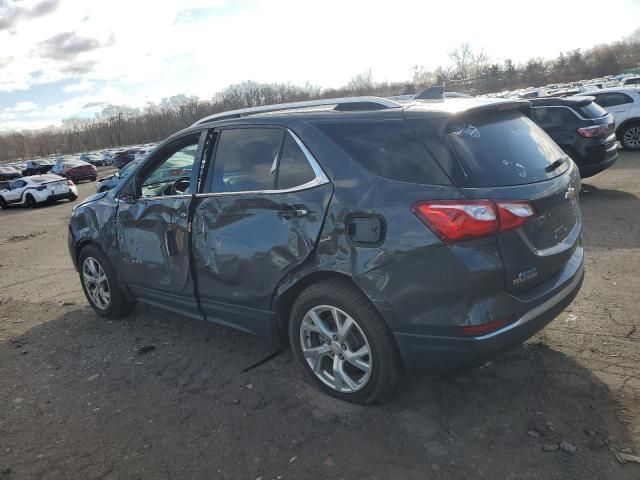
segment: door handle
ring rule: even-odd
[[[301,208],[287,208],[278,212],[279,216],[286,219],[291,219],[303,217],[309,213],[307,209]]]

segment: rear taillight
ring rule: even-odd
[[[39,185],[36,189],[37,191],[41,191],[46,190],[47,187],[44,185],[40,186]]]
[[[69,187],[73,187],[74,185],[73,181],[69,179],[68,178],[67,183]]]
[[[602,125],[597,125],[579,128],[577,131],[580,136],[587,138],[591,138],[598,137],[604,135],[608,132],[608,127],[607,123]]]
[[[529,219],[535,215],[535,210],[532,204],[526,201],[461,200],[436,200],[417,202],[412,207],[412,211],[437,235],[446,243],[458,242],[492,235],[517,229]]]

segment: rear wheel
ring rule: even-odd
[[[31,194],[27,194],[26,197],[25,202],[27,207],[32,208],[36,207],[37,203],[35,199]]]
[[[110,318],[118,318],[130,312],[134,306],[134,302],[129,301],[120,287],[114,270],[104,253],[97,247],[93,245],[88,245],[80,251],[78,263],[81,283],[86,297],[95,312],[102,316]]]
[[[620,141],[622,145],[625,149],[632,150],[640,150],[640,123],[635,123],[630,125],[625,126],[620,133]]]
[[[402,368],[396,345],[390,332],[380,315],[363,294],[347,281],[333,279],[320,282],[309,287],[299,296],[292,309],[289,325],[289,336],[293,354],[306,377],[323,391],[337,398],[355,403],[368,404],[384,402],[391,396],[401,376]]]
[[[6,209],[8,206],[6,200],[2,197],[0,197],[0,209]]]

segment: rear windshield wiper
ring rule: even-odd
[[[562,157],[549,164],[545,169],[545,171],[549,173],[555,170],[565,163],[567,157]]]

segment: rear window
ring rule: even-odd
[[[580,115],[585,118],[591,119],[604,117],[608,112],[595,102],[591,102],[585,105],[577,106],[573,107],[576,112]]]
[[[455,119],[449,122],[444,135],[471,185],[478,187],[487,187],[519,185],[543,181],[556,176],[567,170],[569,161],[549,173],[545,170],[550,164],[566,155],[539,126],[521,112],[511,111],[471,116],[466,119]],[[416,125],[419,132],[419,120]]]
[[[417,138],[405,121],[401,120],[397,121],[368,121],[333,124],[318,124],[317,127],[356,161],[375,174],[389,179],[424,184],[447,185],[450,181]]]

